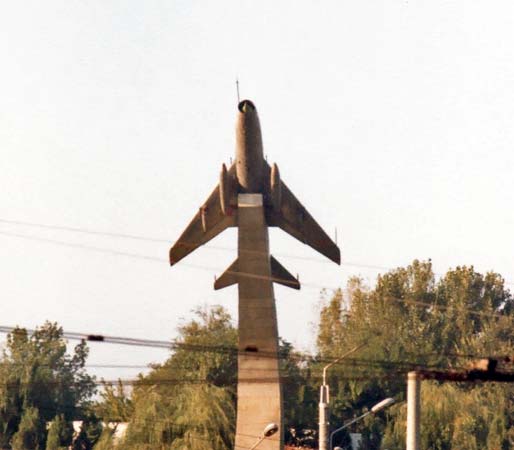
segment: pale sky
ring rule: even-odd
[[[239,77],[242,97],[252,99],[259,110],[268,162],[277,162],[284,181],[330,235],[337,226],[343,266],[336,266],[281,231],[271,230],[271,252],[305,284],[300,292],[275,287],[280,334],[302,349],[313,349],[320,288],[344,286],[349,275],[360,275],[373,284],[377,270],[350,265],[398,267],[417,259],[431,258],[438,273],[460,264],[473,264],[478,271],[495,270],[514,283],[513,227],[514,157],[514,4],[510,1],[275,1],[54,1],[3,2],[0,8],[0,219],[146,236],[170,242],[147,242],[12,225],[0,221],[1,325],[37,326],[48,320],[57,321],[67,330],[156,339],[172,339],[180,322],[192,318],[191,310],[202,304],[226,306],[237,319],[237,287],[213,292],[214,275],[220,275],[236,256],[236,231],[230,230],[171,269],[166,262],[168,250],[216,184],[221,164],[234,156],[236,105],[235,78]],[[163,360],[167,352],[94,345],[90,363],[144,364]],[[95,252],[15,237],[4,232],[162,258],[162,262]],[[136,371],[117,371],[97,372],[109,378],[135,375]]]

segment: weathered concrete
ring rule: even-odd
[[[250,448],[262,434],[263,429],[270,423],[279,424],[279,432],[261,442],[256,449],[263,450],[283,450],[283,434],[281,388],[279,377],[278,354],[278,336],[276,312],[270,262],[268,232],[264,211],[262,194],[238,194],[238,283],[239,295],[238,392],[235,450]]]

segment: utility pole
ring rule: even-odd
[[[323,368],[323,383],[320,389],[319,416],[319,434],[318,438],[319,442],[319,450],[328,450],[329,426],[329,413],[330,415],[329,406],[330,400],[329,387],[326,382],[326,377],[327,369],[339,362],[349,355],[366,345],[365,343],[355,347],[332,362]]]
[[[407,388],[407,427],[406,450],[420,450],[420,398],[421,374],[415,370],[408,373]]]
[[[499,382],[510,383],[514,382],[514,372],[508,371],[497,371],[497,367],[499,363],[512,361],[510,356],[502,359],[492,358],[484,358],[473,361],[469,364],[470,370],[465,371],[445,370],[447,371],[427,370],[420,370],[408,372],[407,385],[407,427],[406,450],[420,450],[420,406],[421,402],[420,394],[421,380],[433,380],[455,382]]]
[[[324,381],[321,387],[320,391],[319,414],[319,450],[327,450],[328,441],[329,425],[329,388]]]

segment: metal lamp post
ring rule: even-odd
[[[264,429],[262,433],[262,437],[261,435],[256,442],[249,450],[253,450],[266,438],[271,436],[277,432],[279,428],[279,426],[275,423],[269,423]]]
[[[354,423],[366,417],[371,414],[374,414],[383,409],[388,407],[396,401],[392,398],[387,398],[374,405],[370,410],[363,414],[351,420],[339,428],[333,431],[330,435],[330,450],[333,450],[333,438],[335,434],[339,432],[348,427]]]
[[[319,434],[318,438],[319,444],[319,450],[327,450],[329,427],[329,404],[330,400],[329,395],[329,387],[326,382],[326,378],[327,370],[332,366],[342,360],[349,355],[366,345],[365,343],[355,347],[332,362],[323,368],[323,383],[320,389],[319,416]]]

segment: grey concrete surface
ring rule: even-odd
[[[238,194],[238,253],[239,324],[238,393],[237,416],[235,450],[248,449],[256,442],[266,425],[272,422],[279,424],[279,432],[261,442],[256,449],[263,450],[283,450],[283,442],[282,403],[278,361],[278,336],[277,321],[269,252],[268,232],[261,194]],[[245,276],[246,273],[258,276]]]

